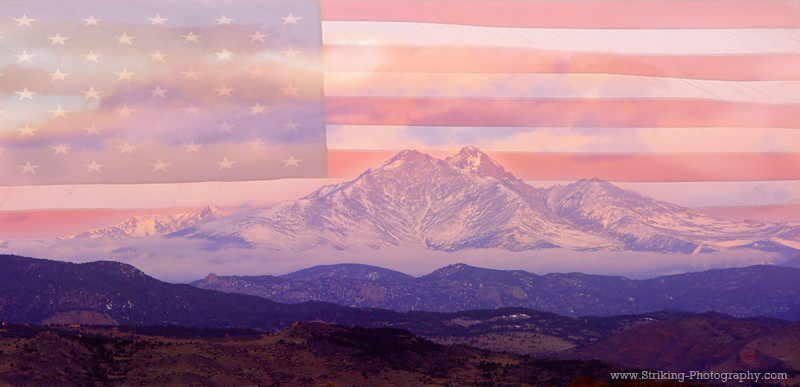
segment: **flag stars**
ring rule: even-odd
[[[154,53],[150,54],[149,55],[151,61],[156,62],[156,61],[161,62],[165,62],[165,57],[169,54],[163,53],[161,53],[160,50],[156,50]]]
[[[166,21],[170,19],[164,18],[159,15],[161,14],[156,14],[155,17],[150,18],[146,19],[151,22],[151,25],[160,25],[164,26]]]
[[[138,146],[131,145],[126,141],[121,145],[115,147],[119,149],[119,154],[133,154],[134,149]]]
[[[168,90],[160,88],[159,84],[154,89],[150,90],[151,96],[151,98],[157,98],[155,97],[165,98],[166,96],[166,92],[168,92]]]
[[[284,25],[292,24],[296,25],[298,24],[297,22],[302,18],[300,17],[295,16],[291,13],[288,14],[290,15],[280,18],[284,21]]]
[[[292,155],[287,159],[280,160],[284,162],[284,167],[294,166],[295,167],[299,167],[299,163],[304,160],[302,159],[297,159]]]
[[[231,132],[231,131],[234,126],[235,125],[230,124],[226,121],[224,121],[219,125],[217,127],[220,132]]]
[[[35,92],[29,91],[26,86],[22,91],[18,91],[14,93],[19,95],[19,100],[27,99],[29,100],[33,100],[33,95],[37,93]]]
[[[19,166],[22,170],[23,175],[24,174],[28,174],[26,173],[35,174],[36,173],[36,169],[40,167],[37,165],[32,165],[30,161],[28,161],[23,165],[19,165]]]
[[[265,39],[264,38],[268,36],[268,35],[260,33],[260,31],[257,31],[253,34],[249,35],[251,39],[251,43],[256,42],[260,42],[265,43]]]
[[[181,73],[184,75],[184,79],[192,79],[199,80],[199,73],[193,70],[194,69],[190,69],[187,71]]]
[[[16,18],[13,20],[17,22],[17,27],[23,27],[21,26],[31,27],[32,25],[31,23],[37,19],[33,18],[28,18],[26,14],[22,14],[24,15],[20,18]]]
[[[118,113],[119,117],[131,117],[134,110],[129,108],[126,104],[120,108],[114,110]]]
[[[257,102],[257,103],[251,106],[251,114],[253,115],[266,113],[268,109],[268,106],[264,106]]]
[[[154,173],[160,171],[167,172],[167,167],[172,164],[170,163],[165,163],[160,159],[155,163],[148,164],[153,167],[152,173],[153,172]]]
[[[200,38],[203,36],[201,35],[194,34],[191,30],[187,35],[182,35],[180,36],[184,39],[184,43],[189,43],[191,42],[198,43]]]
[[[100,131],[103,130],[102,128],[98,127],[94,124],[93,124],[89,127],[83,128],[87,133],[87,135],[99,135]]]
[[[55,34],[57,35],[46,37],[51,40],[51,45],[62,45],[62,46],[66,45],[66,40],[70,39],[67,37],[61,36],[60,33]]]
[[[99,164],[94,160],[89,164],[84,164],[85,167],[87,167],[87,173],[94,172],[100,173],[103,166],[106,166],[103,164]]]
[[[284,96],[298,96],[298,93],[299,89],[295,87],[291,84],[289,84],[285,87],[281,88],[282,91]]]
[[[68,74],[70,73],[62,73],[59,67],[58,69],[57,67],[56,72],[47,74],[51,76],[51,82],[60,81],[66,81],[66,76],[70,75]]]
[[[298,127],[302,125],[296,123],[292,120],[290,120],[290,121],[284,124],[283,123],[284,130],[288,131],[292,131],[296,132],[298,131]]]
[[[22,128],[18,128],[17,130],[22,134],[20,135],[24,137],[29,136],[34,136],[36,131],[38,131],[38,128],[34,128],[32,127],[28,124],[27,124]]]
[[[13,55],[18,58],[18,63],[22,63],[26,62],[28,63],[32,63],[32,59],[37,56],[35,55],[28,54],[26,50],[23,50],[22,54],[17,55]]]
[[[63,109],[60,105],[54,110],[49,110],[49,112],[53,114],[53,118],[60,118],[58,117],[66,118],[68,113],[71,111]]]
[[[87,62],[95,62],[95,63],[99,62],[99,58],[103,55],[93,53],[93,51],[89,51],[89,53],[82,55],[84,57],[84,61]]]
[[[217,19],[217,25],[231,25],[231,23],[236,19],[229,18],[224,15],[221,18]]]
[[[223,50],[216,53],[218,62],[219,61],[227,61],[231,59],[233,53],[224,49]]]
[[[227,158],[227,156],[225,156],[222,161],[216,162],[219,166],[218,170],[226,169],[233,170],[233,166],[236,162],[237,161],[232,161]]]
[[[57,155],[62,154],[67,155],[69,150],[72,148],[68,146],[63,144],[64,143],[60,143],[56,146],[51,146],[50,148],[54,150],[54,151],[53,155]]]
[[[98,26],[98,23],[102,20],[97,18],[96,19],[93,15],[89,15],[89,17],[81,19],[84,21],[84,26]]]
[[[132,40],[136,38],[137,37],[133,36],[128,35],[125,31],[121,36],[117,36],[115,37],[118,41],[118,45],[124,44],[131,45],[132,45]]]
[[[94,99],[100,100],[100,94],[103,92],[94,89],[92,85],[89,90],[83,91],[82,92],[85,96],[85,100]]]
[[[194,106],[195,105],[191,104],[190,105],[182,109],[185,113],[185,115],[197,115],[199,111],[199,108]]]
[[[118,76],[118,80],[132,80],[132,76],[136,73],[130,72],[126,69],[128,68],[123,68],[122,71],[114,73],[114,74]]]
[[[296,58],[301,52],[290,47],[288,50],[282,52],[285,57],[288,58]]]
[[[214,90],[218,92],[217,96],[227,96],[232,97],[232,93],[234,90],[223,85],[222,87],[215,89]]]
[[[201,145],[197,144],[193,141],[188,144],[182,145],[185,149],[185,153],[199,152],[200,150]]]

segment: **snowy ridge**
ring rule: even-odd
[[[67,236],[60,239],[89,238],[104,238],[116,240],[134,237],[143,237],[157,235],[162,235],[185,229],[196,225],[202,222],[221,217],[225,214],[214,206],[209,206],[199,211],[186,213],[166,215],[146,215],[129,218],[118,224],[108,228],[102,228],[90,230],[77,235]]]

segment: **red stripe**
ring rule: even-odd
[[[327,97],[326,102],[327,124],[375,125],[451,126],[568,127],[749,127],[800,128],[800,105],[794,104],[786,105],[690,100],[609,100],[574,99],[546,100],[513,99],[401,98],[367,98]]]
[[[800,80],[800,55],[727,55],[681,56],[636,55],[539,51],[521,48],[421,47],[375,47],[334,45],[325,47],[325,71],[452,73],[578,73],[619,74],[716,80],[756,81],[761,80]]]
[[[551,154],[495,153],[489,155],[518,178],[533,180],[575,180],[594,177],[621,182],[753,181],[770,180],[793,180],[800,179],[800,154],[647,154],[641,155]],[[360,151],[330,150],[328,157],[328,177],[351,178],[357,176],[368,168],[378,166],[394,155],[397,151]]]
[[[321,4],[322,20],[329,21],[398,21],[455,24],[504,27],[644,29],[688,28],[794,28],[800,26],[798,15],[798,3],[791,1],[597,1],[537,1],[533,2],[511,1],[406,1],[344,0],[323,0]]]

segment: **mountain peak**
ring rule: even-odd
[[[517,180],[515,176],[507,171],[498,163],[492,159],[485,153],[478,148],[473,146],[466,146],[459,151],[456,155],[448,157],[445,162],[450,165],[461,170],[470,171],[482,177],[493,177],[502,180],[513,181]]]

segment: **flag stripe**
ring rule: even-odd
[[[375,125],[328,125],[328,149],[355,149],[396,150],[399,143],[412,148],[431,149],[431,145],[426,143],[427,138],[450,139],[471,144],[483,149],[504,152],[591,153],[621,153],[625,154],[652,153],[800,153],[800,131],[793,129],[769,128],[698,127],[668,128],[661,127],[633,128],[551,127],[482,127]]]
[[[570,127],[576,126],[589,127],[753,127],[800,128],[800,104],[760,104],[696,100],[604,100],[570,99],[548,100],[479,98],[470,99],[448,98],[395,98],[327,97],[327,124],[445,126]]]
[[[800,180],[800,153],[786,154],[662,154],[641,155],[512,153],[491,152],[490,156],[503,165],[518,178],[536,180],[575,180],[590,177],[595,177],[621,182],[754,181],[771,180]],[[329,150],[329,177],[351,177],[356,176],[371,166],[379,165],[397,151]]]
[[[716,80],[755,81],[786,80],[795,81],[800,80],[800,54],[750,55],[705,55],[683,56],[646,55],[538,50],[533,49],[508,47],[466,47],[446,46],[440,47],[327,45],[324,49],[325,72],[385,72],[454,73],[552,73],[556,74],[573,73],[621,74],[645,76]]]
[[[800,104],[800,81],[720,81],[608,74],[500,74],[484,73],[476,74],[454,73],[377,73],[327,72],[325,79],[325,94],[330,97],[355,97],[472,98],[585,99],[690,99],[783,104]]]
[[[562,51],[676,55],[699,54],[775,54],[784,53],[795,54],[800,51],[800,29],[672,29],[639,30],[617,29],[571,29],[484,27],[404,22],[322,21],[323,44],[375,46],[462,46],[485,47],[519,47]]]
[[[471,25],[478,26],[568,28],[738,28],[799,27],[800,22],[796,16],[798,12],[798,3],[791,1],[630,1],[533,1],[527,2],[501,1],[422,1],[326,0],[322,2],[322,20],[351,21],[371,20],[376,21],[406,21]]]

